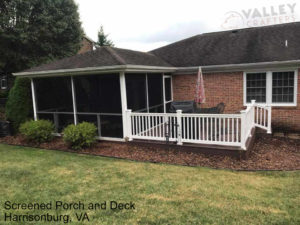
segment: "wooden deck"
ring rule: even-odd
[[[130,142],[128,142],[128,144],[136,146],[142,145],[143,146],[149,146],[154,147],[158,149],[174,149],[180,151],[193,152],[206,154],[217,155],[222,155],[239,158],[240,159],[244,159],[248,158],[249,153],[252,149],[255,141],[256,132],[256,128],[254,127],[251,132],[251,136],[246,140],[247,151],[241,149],[240,147],[236,146],[225,146],[209,144],[203,144],[185,143],[182,145],[177,145],[176,142],[172,142],[147,140],[134,140]]]

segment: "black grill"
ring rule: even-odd
[[[182,113],[194,113],[196,108],[195,102],[193,101],[175,101],[171,103],[169,112],[172,113],[176,113],[176,110],[182,110]]]

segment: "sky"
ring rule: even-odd
[[[97,33],[101,25],[103,25],[105,33],[109,34],[109,38],[113,41],[116,47],[142,51],[148,51],[189,37],[203,33],[252,27],[290,22],[300,21],[300,3],[296,0],[223,0],[146,0],[75,0],[79,9],[80,19],[86,35],[97,42]]]

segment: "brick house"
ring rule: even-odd
[[[160,57],[169,63],[179,68],[173,77],[173,84],[174,100],[189,100],[193,99],[196,79],[196,69],[193,71],[192,67],[201,65],[204,72],[204,81],[207,100],[206,107],[211,107],[222,101],[226,104],[225,112],[232,113],[237,111],[250,102],[250,98],[264,104],[270,104],[272,107],[272,126],[277,129],[294,130],[300,130],[300,95],[299,89],[300,81],[298,76],[300,64],[300,47],[299,43],[300,37],[300,22],[294,23],[236,30],[203,34],[192,37],[152,51],[156,55]],[[257,84],[262,79],[264,84]],[[254,90],[252,93],[250,89]]]
[[[32,81],[33,104],[35,120],[40,118],[52,120],[56,126],[58,134],[67,124],[88,121],[94,123],[98,128],[98,138],[104,140],[132,140],[137,139],[159,141],[167,140],[183,144],[194,143],[198,144],[228,146],[246,150],[250,144],[256,126],[271,132],[271,128],[281,128],[300,131],[299,82],[298,74],[300,66],[300,22],[294,23],[201,34],[148,52],[142,52],[110,47],[100,47],[95,50],[57,61],[14,74],[21,77],[30,77]],[[203,72],[206,101],[200,108],[214,107],[221,102],[225,103],[225,110],[223,114],[184,114],[178,109],[175,114],[169,111],[173,101],[194,100],[197,74],[200,66]]]

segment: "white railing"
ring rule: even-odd
[[[254,118],[255,126],[256,126],[263,129],[267,130],[267,133],[271,134],[271,114],[272,114],[271,110],[271,106],[265,105],[254,104],[254,109],[255,113]]]
[[[250,106],[247,106],[247,109],[241,111],[241,147],[242,149],[246,149],[246,143],[248,138],[251,137],[252,128],[255,126],[254,119],[255,105],[255,101],[252,101]]]
[[[246,150],[246,143],[249,137],[251,137],[252,127],[257,126],[268,130],[271,125],[271,109],[267,107],[263,107],[255,104],[253,100],[250,106],[249,106],[239,114],[182,114],[182,110],[177,110],[177,113],[147,113],[131,112],[131,110],[127,110],[126,122],[127,130],[126,136],[131,140],[136,139],[177,142],[178,146],[184,143],[207,144],[230,146],[238,146],[245,150]],[[257,111],[259,116],[256,115]]]
[[[182,129],[181,127],[182,135],[182,142],[191,143],[214,144],[228,145],[235,146],[239,146],[241,141],[240,137],[241,131],[241,115],[237,114],[182,114]]]

